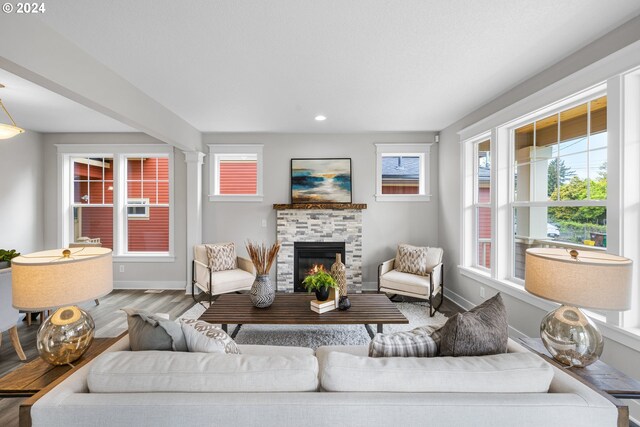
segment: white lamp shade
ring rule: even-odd
[[[530,248],[526,252],[525,289],[532,294],[546,299],[564,304],[585,308],[609,310],[628,310],[631,305],[631,295],[632,261],[626,258],[602,252],[590,251],[579,251],[576,260],[572,257],[568,249],[558,248]]]
[[[94,247],[70,248],[71,255],[67,258],[63,257],[63,249],[49,250],[16,257],[12,261],[13,306],[18,309],[33,311],[38,311],[68,305],[73,305],[107,295],[113,288],[112,252],[109,248]]]

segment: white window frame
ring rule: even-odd
[[[413,202],[421,202],[430,201],[431,195],[430,186],[431,184],[430,151],[432,143],[411,143],[407,144],[391,143],[376,143],[376,192],[375,197],[376,201]],[[382,160],[383,156],[401,156],[405,157],[414,156],[418,156],[420,159],[419,194],[382,194]]]
[[[130,219],[149,219],[149,204],[150,198],[127,198],[127,217]],[[144,213],[132,213],[128,210],[131,208],[138,208],[141,207],[144,209]]]
[[[479,248],[479,237],[480,233],[477,213],[480,208],[487,208],[491,210],[491,235],[490,239],[491,249],[490,259],[493,261],[494,240],[493,235],[494,231],[492,202],[493,194],[493,159],[491,156],[490,173],[490,200],[485,203],[480,203],[478,199],[479,193],[479,186],[478,147],[480,143],[488,140],[490,144],[490,150],[493,151],[493,143],[490,133],[485,133],[469,141],[472,148],[473,164],[473,175],[472,179],[473,185],[472,193],[473,201],[473,222],[472,229],[473,243],[474,247],[472,257],[472,266],[488,272],[492,269],[481,265],[478,258]]]
[[[263,144],[209,144],[209,201],[242,202],[262,202],[264,198],[263,189],[263,172],[264,168],[263,161]],[[257,159],[257,181],[256,194],[249,194],[227,195],[219,193],[220,178],[219,161],[225,157],[234,156],[242,156],[248,154],[255,155]]]
[[[532,295],[524,290],[523,281],[511,278],[513,226],[512,216],[513,188],[513,147],[510,132],[535,116],[546,117],[556,109],[567,109],[584,101],[602,89],[602,82],[606,82],[608,143],[607,148],[608,178],[607,201],[607,252],[634,259],[632,309],[623,313],[611,312],[591,313],[592,318],[599,326],[606,337],[640,351],[640,238],[640,215],[636,212],[640,200],[640,167],[640,148],[633,142],[640,139],[640,70],[637,63],[637,54],[632,59],[628,52],[624,54],[614,55],[596,66],[586,68],[458,132],[461,144],[461,196],[462,218],[460,274],[546,311],[554,309],[557,305]],[[469,183],[472,152],[468,143],[477,135],[484,132],[492,134],[492,163],[494,184],[492,195],[493,225],[502,224],[493,230],[494,242],[492,269],[489,273],[473,267],[470,237],[472,193],[473,188]],[[640,55],[640,44],[632,49]]]
[[[109,157],[114,159],[113,220],[113,258],[115,262],[175,262],[174,237],[174,161],[173,148],[165,145],[147,144],[132,144],[128,145],[114,144],[56,144],[58,156],[58,226],[57,241],[59,247],[68,247],[69,243],[73,241],[73,180],[71,159],[77,157]],[[130,157],[167,157],[169,161],[169,204],[160,204],[160,206],[169,208],[169,250],[165,252],[133,252],[127,250],[127,222],[128,218],[126,191],[126,159]]]

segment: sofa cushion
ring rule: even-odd
[[[546,393],[553,377],[553,368],[541,358],[531,353],[508,353],[496,355],[471,357],[403,358],[371,358],[330,351],[322,362],[320,383],[324,390],[336,392],[429,392],[492,393]]]
[[[476,356],[503,353],[507,351],[508,335],[508,327],[506,309],[499,293],[483,303],[464,313],[458,313],[449,318],[441,330],[440,351],[440,356]]]
[[[151,351],[149,352],[115,352],[105,353],[96,358],[91,366],[87,379],[88,388],[91,393],[107,393],[184,392],[298,392],[316,391],[318,387],[318,364],[315,356],[273,356],[239,355],[212,353],[186,353]]]
[[[237,263],[235,247],[234,243],[230,242],[229,243],[211,244],[205,245],[208,259],[208,265],[212,272],[232,270],[237,268]]]
[[[180,323],[184,334],[188,351],[193,352],[239,354],[238,348],[234,340],[225,332],[220,328],[204,321],[200,321],[196,319],[182,319]]]
[[[280,346],[274,345],[237,345],[241,354],[248,355],[277,356],[314,356],[314,350],[310,348],[306,347]]]
[[[380,285],[381,289],[388,289],[402,291],[421,295],[428,296],[430,291],[430,284],[429,277],[405,273],[394,269],[385,274],[380,277]]]
[[[121,309],[127,314],[128,329],[130,340],[130,346],[132,351],[164,350],[187,351],[186,342],[181,327],[176,323],[161,315],[155,315],[142,309],[128,308]]]
[[[428,326],[416,328],[410,331],[405,331],[385,334],[379,333],[374,336],[369,345],[369,357],[434,357],[438,355],[438,341],[431,335],[435,328]]]

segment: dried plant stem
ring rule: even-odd
[[[269,272],[280,248],[280,242],[274,243],[271,247],[267,248],[264,243],[258,244],[248,240],[246,246],[247,251],[257,272],[257,275],[267,275]]]

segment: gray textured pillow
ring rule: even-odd
[[[451,317],[439,331],[441,335],[440,346],[440,356],[475,356],[505,353],[507,349],[508,337],[508,327],[506,310],[499,292],[497,295],[465,313],[458,313]]]
[[[385,334],[376,334],[369,344],[369,357],[435,357],[438,353],[438,336],[433,336],[432,334],[435,328],[431,326],[423,326],[407,331]]]
[[[179,351],[187,351],[186,341],[180,325],[170,320],[152,314],[144,310],[130,308],[122,309],[127,315],[129,337],[131,350],[136,351],[158,350]]]

